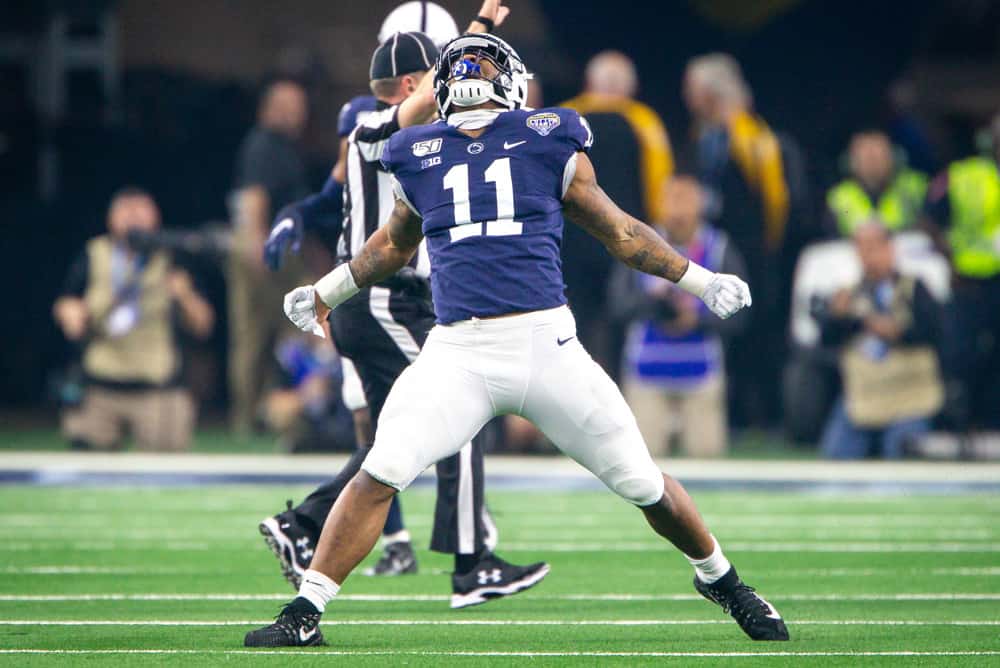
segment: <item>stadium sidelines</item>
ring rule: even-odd
[[[175,485],[234,484],[314,484],[326,481],[330,474],[339,470],[346,460],[346,455],[233,455],[118,453],[113,454],[30,452],[11,451],[0,454],[0,483],[47,485]],[[1000,464],[977,462],[974,466],[955,462],[853,462],[708,460],[680,459],[660,461],[661,467],[691,487],[729,490],[752,489],[822,492],[848,491],[957,493],[962,492],[1000,492]],[[541,489],[548,490],[603,489],[602,484],[567,457],[532,457],[488,456],[487,476],[490,489]],[[419,486],[433,485],[434,475],[428,470],[414,483]]]

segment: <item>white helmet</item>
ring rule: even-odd
[[[459,31],[457,25],[449,12],[436,3],[424,1],[413,0],[402,4],[389,13],[378,32],[378,40],[380,44],[386,42],[393,34],[403,32],[421,32],[427,35],[434,43],[439,48],[459,35]]]
[[[497,102],[509,110],[523,108],[527,95],[527,82],[531,78],[517,52],[505,41],[493,34],[480,33],[462,35],[441,48],[434,74],[434,90],[440,116],[444,119],[457,108],[472,107],[488,101]],[[492,79],[485,78],[479,63],[483,60],[489,60],[496,72]]]

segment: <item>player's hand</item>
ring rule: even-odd
[[[284,312],[291,322],[302,331],[313,334],[322,338],[326,338],[317,313],[317,300],[314,285],[297,287],[284,296]]]
[[[737,276],[728,274],[716,274],[707,285],[701,298],[713,313],[724,320],[743,308],[748,307],[753,303],[748,285]]]
[[[266,264],[272,271],[277,271],[282,267],[286,251],[290,248],[292,253],[296,254],[300,251],[303,234],[303,227],[300,213],[294,204],[285,207],[279,212],[272,227],[263,249],[263,257]]]
[[[492,20],[495,27],[499,27],[506,19],[510,12],[509,8],[502,5],[502,0],[484,0],[478,15],[483,16]]]

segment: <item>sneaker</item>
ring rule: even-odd
[[[375,565],[366,569],[363,574],[367,576],[393,576],[417,573],[418,566],[410,541],[398,541],[385,546],[381,557]]]
[[[297,598],[285,606],[278,615],[275,622],[265,627],[246,633],[244,644],[247,647],[291,647],[320,645],[325,644],[319,625],[321,614],[305,599]]]
[[[550,568],[547,563],[541,562],[525,566],[513,565],[492,554],[487,554],[472,570],[462,575],[452,574],[453,591],[450,608],[457,609],[482,604],[491,599],[517,594],[539,583],[549,572]]]
[[[754,640],[779,641],[788,641],[789,635],[785,623],[773,605],[756,593],[754,589],[741,581],[733,567],[727,573],[715,582],[708,584],[695,577],[694,584],[696,590],[705,598],[721,606],[724,612],[731,615],[747,635]]]
[[[279,561],[283,575],[297,592],[301,582],[302,574],[309,568],[316,544],[316,536],[300,522],[297,515],[292,509],[292,503],[289,499],[286,511],[262,521],[258,528],[269,548]]]

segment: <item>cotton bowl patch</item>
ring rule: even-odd
[[[559,116],[556,113],[548,112],[531,115],[526,120],[526,125],[533,130],[542,136],[547,136],[553,130],[560,125],[561,121]]]

